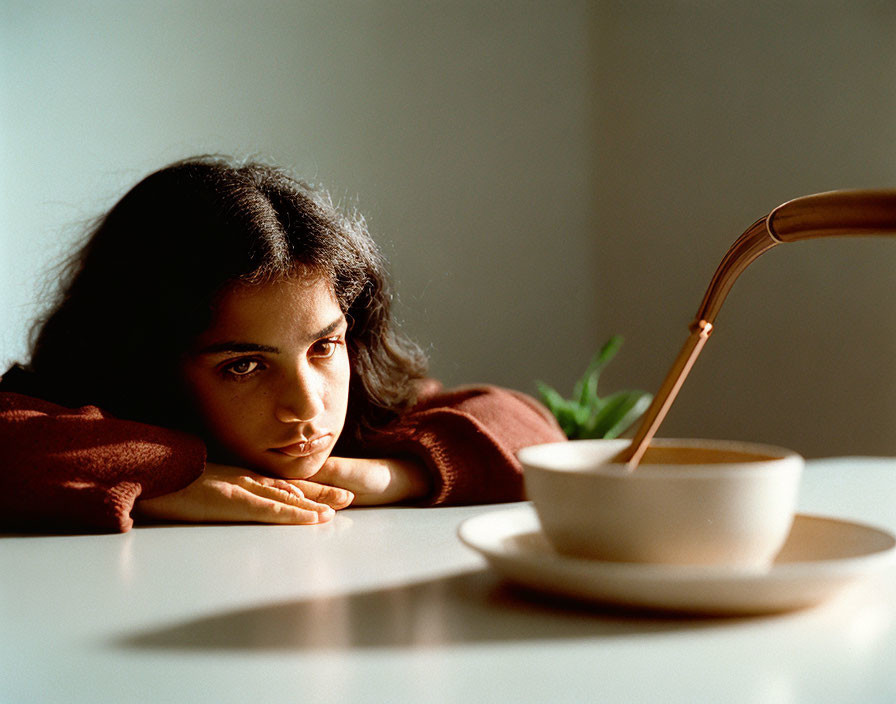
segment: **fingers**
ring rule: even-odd
[[[334,506],[306,495],[301,488],[294,483],[286,480],[263,477],[244,476],[239,479],[231,497],[241,504],[246,512],[246,520],[270,523],[314,524],[331,520],[335,514]]]
[[[148,499],[140,499],[133,512],[142,518],[193,523],[206,522],[252,522],[290,524],[319,524],[333,519],[336,509],[351,502],[351,493],[332,487],[315,487],[312,482],[307,482],[308,496],[300,483],[262,476],[239,468],[220,465],[208,464],[202,475],[189,485],[178,491]]]
[[[315,481],[301,480],[290,480],[261,476],[256,477],[247,477],[247,479],[254,480],[276,492],[285,491],[299,498],[303,497],[318,504],[323,504],[337,510],[344,508],[351,504],[354,497],[353,493],[349,490],[340,486],[336,486],[321,484]]]
[[[316,524],[330,521],[335,515],[335,511],[352,503],[353,493],[344,487],[324,485],[304,480],[289,480],[261,475],[238,467],[208,463],[205,472],[190,485],[177,492],[140,502],[140,514],[148,518],[189,522],[252,522],[286,524]]]
[[[303,493],[305,497],[319,503],[325,504],[336,510],[345,508],[353,502],[354,498],[353,492],[343,487],[328,485],[305,480],[295,480],[291,482],[299,490]]]
[[[327,522],[334,517],[335,511],[328,506],[304,499],[295,499],[277,500],[262,496],[240,487],[235,490],[235,498],[241,509],[242,517],[233,520],[278,524],[315,524]]]

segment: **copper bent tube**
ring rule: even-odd
[[[756,222],[739,237],[724,256],[711,281],[690,328],[691,332],[647,411],[630,445],[616,457],[616,461],[626,463],[629,471],[635,469],[668,412],[684,381],[713,329],[713,323],[735,280],[760,255],[781,243],[824,237],[896,234],[896,190],[841,190],[801,197],[784,203]]]

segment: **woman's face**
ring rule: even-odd
[[[347,410],[350,370],[346,342],[347,322],[335,298],[330,284],[322,277],[296,278],[259,286],[239,286],[224,294],[218,303],[211,326],[201,334],[182,365],[184,380],[209,436],[210,447],[220,455],[211,458],[285,478],[306,478],[315,474],[326,461],[343,428]]]

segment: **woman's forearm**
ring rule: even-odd
[[[205,445],[197,438],[167,429],[114,418],[94,407],[71,409],[17,393],[0,392],[0,521],[5,525],[36,529],[56,528],[107,531],[127,531],[132,525],[131,511],[138,497],[156,496],[179,490],[193,482],[202,472],[205,465]]]

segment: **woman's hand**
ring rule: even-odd
[[[328,486],[305,480],[289,480],[267,477],[242,468],[208,463],[202,475],[184,489],[161,496],[137,501],[134,512],[137,517],[183,522],[251,522],[289,524],[315,524],[332,520],[336,510],[348,506],[354,497],[351,492],[338,486]]]
[[[357,506],[390,504],[422,498],[429,492],[430,487],[424,467],[415,460],[383,459],[361,459],[338,457],[330,457],[319,471],[308,480],[347,490],[355,496],[352,504]]]

